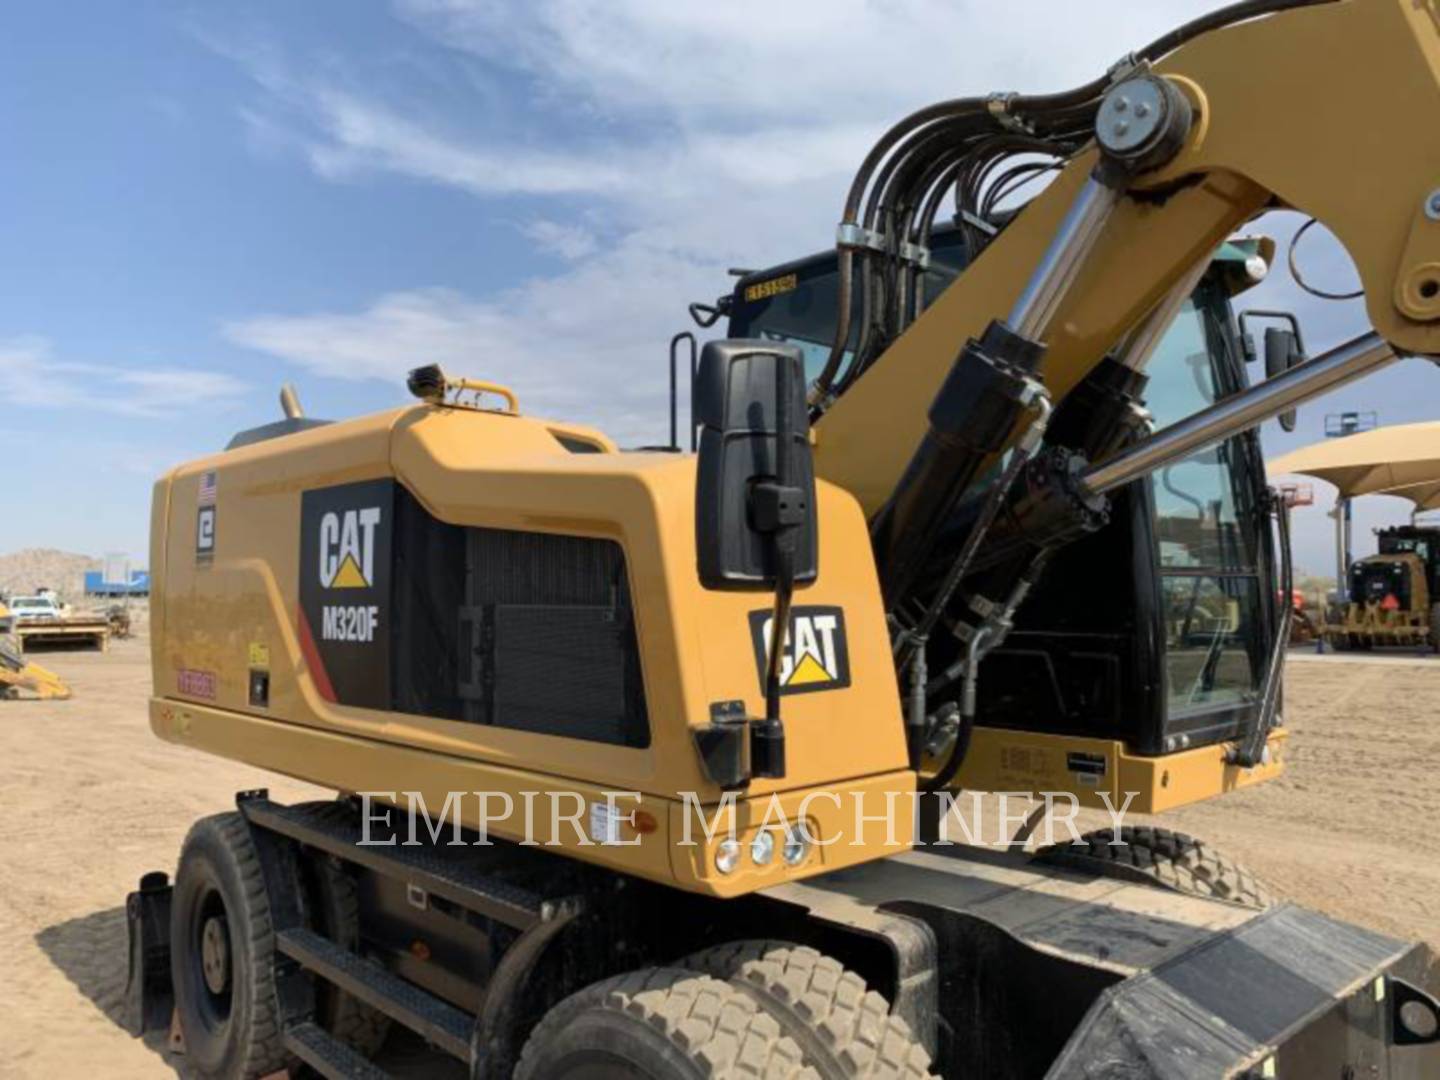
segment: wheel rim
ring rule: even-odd
[[[212,994],[221,995],[227,990],[230,980],[230,949],[228,935],[224,920],[213,915],[204,922],[201,935],[201,963],[206,987]]]
[[[215,1031],[224,1027],[230,1018],[233,997],[234,967],[230,929],[224,900],[218,889],[208,882],[197,898],[190,924],[189,943],[191,983],[196,992],[193,996],[199,1018],[208,1030]]]

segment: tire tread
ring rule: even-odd
[[[744,990],[777,1019],[826,1080],[908,1080],[931,1077],[929,1056],[915,1038],[904,1019],[891,1013],[889,1002],[839,961],[812,948],[781,941],[747,940],[714,947],[686,959],[686,965]]]
[[[780,1024],[748,997],[726,983],[689,970],[656,968],[615,976],[578,991],[551,1009],[535,1028],[522,1051],[515,1073],[516,1080],[544,1080],[542,1054],[577,1016],[595,1010],[627,1016],[651,1029],[687,1056],[703,1076],[718,1078],[773,1078],[777,1080],[819,1080],[805,1065],[800,1048],[782,1032]]]
[[[1277,901],[1272,892],[1250,871],[1241,864],[1218,853],[1204,841],[1179,831],[1147,826],[1122,826],[1119,831],[1121,844],[1113,844],[1114,832],[1107,829],[1083,834],[1080,844],[1058,844],[1038,851],[1037,859],[1070,866],[1091,864],[1103,873],[1105,867],[1122,866],[1154,879],[1157,883],[1184,894],[1228,901],[1259,909],[1273,906]]]

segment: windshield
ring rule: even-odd
[[[1155,508],[1155,539],[1166,644],[1166,692],[1170,713],[1250,701],[1256,695],[1263,630],[1255,518],[1248,486],[1243,436],[1158,471],[1150,480]],[[1202,289],[1193,300],[1187,301],[1150,362],[1146,401],[1158,429],[1176,423],[1239,388],[1240,371],[1231,354],[1225,324],[1227,311],[1213,290]]]
[[[53,608],[56,606],[50,598],[46,597],[17,597],[12,602],[12,606],[21,607],[30,607]]]
[[[1388,542],[1381,544],[1381,552],[1394,553],[1413,553],[1423,560],[1428,562],[1430,557],[1430,545],[1427,540],[1416,538],[1387,538]]]

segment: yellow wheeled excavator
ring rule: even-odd
[[[1440,11],[1428,0],[1249,0],[1182,26],[1071,93],[950,100],[918,111],[881,136],[845,197],[834,253],[743,276],[723,302],[691,311],[731,335],[694,343],[693,448],[623,451],[594,428],[526,415],[509,389],[417,366],[408,407],[332,424],[305,417],[286,393],[285,416],[160,479],[152,508],[152,727],[160,738],[335,789],[337,801],[285,806],[254,790],[190,830],[175,875],[148,873],[130,899],[129,1029],[170,1029],[200,1077],[386,1075],[386,1029],[409,1030],[470,1077],[1388,1077],[1440,1076],[1438,977],[1428,950],[1268,898],[1247,874],[1188,836],[1129,826],[1030,851],[1034,819],[1012,822],[1002,848],[956,843],[956,793],[1027,791],[1085,806],[1155,812],[1272,779],[1285,765],[1280,691],[1290,615],[1285,503],[1265,489],[1256,426],[1402,355],[1440,356]],[[1293,335],[1267,334],[1267,376],[1250,386],[1234,301],[1274,249],[1236,232],[1277,206],[1305,211],[1330,227],[1356,262],[1373,330],[1312,357]],[[1014,188],[1040,169],[1054,179],[1021,205]]]

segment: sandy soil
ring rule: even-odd
[[[144,708],[150,680],[143,641],[117,641],[108,655],[53,653],[40,658],[72,681],[77,696],[69,702],[0,703],[0,873],[0,956],[6,958],[0,1000],[6,1038],[0,1041],[0,1078],[99,1075],[114,1079],[174,1076],[181,1062],[164,1056],[160,1040],[132,1041],[117,1024],[126,971],[123,898],[145,870],[171,869],[183,835],[193,818],[230,808],[233,791],[266,785],[281,800],[317,797],[316,789],[161,743],[150,735]],[[1289,723],[1294,732],[1290,772],[1270,785],[1167,815],[1163,823],[1205,837],[1247,863],[1289,899],[1397,935],[1423,938],[1440,949],[1440,836],[1433,816],[1440,807],[1434,771],[1440,761],[1440,662],[1395,660],[1326,662],[1297,655],[1287,688]]]

